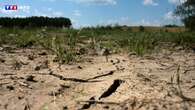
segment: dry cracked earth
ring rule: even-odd
[[[195,98],[195,52],[188,50],[182,50],[171,51],[165,50],[160,53],[143,57],[137,57],[133,55],[123,54],[125,53],[110,55],[107,63],[104,56],[86,56],[84,61],[82,62],[70,65],[63,65],[59,66],[58,62],[53,62],[54,56],[41,49],[32,48],[22,49],[7,47],[2,47],[0,51],[0,110],[80,110],[84,109],[95,110],[184,110],[195,110],[195,103],[193,98]]]

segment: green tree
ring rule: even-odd
[[[187,28],[188,28],[192,31],[195,31],[195,0],[187,0],[182,3],[179,4],[181,5],[178,5],[175,11],[175,14],[181,17],[183,22]]]

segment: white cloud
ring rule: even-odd
[[[60,11],[55,11],[51,8],[47,8],[46,10],[42,11],[41,11],[37,9],[35,9],[33,13],[32,12],[33,16],[42,16],[55,17],[60,17],[64,16],[64,13]]]
[[[181,17],[175,15],[173,11],[169,11],[165,14],[164,15],[164,16],[162,20],[160,21],[164,24],[162,25],[171,24],[183,25],[183,23],[181,21]]]
[[[48,15],[36,9],[35,9],[33,13],[33,16],[48,16]]]
[[[117,1],[115,0],[63,0],[66,1],[79,3],[88,4],[88,5],[91,4],[104,5],[116,5],[117,3]],[[56,0],[41,0],[43,1],[47,2],[45,1],[54,2],[58,0]]]
[[[73,16],[77,16],[78,17],[82,16],[80,11],[78,10],[74,10],[73,12]]]
[[[104,21],[106,20],[102,20],[98,23],[101,25],[113,25],[117,24],[122,25],[126,25],[130,26],[131,25],[131,21],[129,17],[125,16],[123,17],[122,17],[115,19],[111,19]]]
[[[158,6],[158,3],[153,0],[144,0],[143,3],[143,5],[147,5]]]
[[[14,15],[14,17],[19,18],[25,18],[27,16],[23,15]]]
[[[79,23],[79,21],[73,18],[71,18],[72,25],[74,28],[78,28],[82,27]]]
[[[5,10],[4,8],[0,8],[0,13],[5,14],[7,15],[12,14],[15,12],[16,12],[16,10],[12,11],[14,10]]]
[[[143,19],[141,21],[134,25],[136,25],[149,26],[160,26],[161,24],[162,23],[157,20],[151,21],[153,22]]]
[[[117,24],[121,25],[134,26],[140,26],[138,25],[147,26],[161,26],[162,25],[160,21],[156,20],[154,20],[150,21],[145,19],[141,19],[141,20],[136,22],[132,22],[132,20],[128,17],[121,17],[117,19],[112,19],[105,21],[100,21],[100,23],[98,24],[103,25],[112,25]]]
[[[47,8],[43,11],[45,12],[41,12],[44,16],[44,13],[46,13],[47,16],[52,17],[62,17],[64,15],[63,12],[54,10],[51,8]]]
[[[164,19],[167,20],[178,20],[180,18],[178,17],[175,15],[174,15],[173,11],[171,11],[167,12],[164,16]]]
[[[20,5],[22,6],[18,6],[18,11],[21,11],[25,13],[30,13],[30,6],[26,5]]]
[[[186,2],[188,0],[168,0],[168,2],[172,4],[177,4],[175,5]]]
[[[58,17],[62,17],[63,15],[63,13],[59,11],[54,11],[53,10],[52,15],[49,16]]]

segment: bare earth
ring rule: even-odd
[[[133,55],[130,56],[126,54],[115,54],[109,56],[109,60],[107,63],[104,56],[86,56],[84,62],[70,65],[62,65],[59,67],[58,63],[53,61],[54,56],[47,53],[43,50],[31,49],[15,49],[10,52],[1,49],[0,54],[0,110],[77,110],[81,109],[98,110],[142,110],[195,110],[195,102],[189,100],[187,101],[177,95],[177,89],[173,89],[178,86],[175,81],[176,77],[171,78],[172,76],[176,76],[177,70],[180,64],[180,71],[179,69],[181,87],[184,95],[191,98],[195,98],[195,53],[191,51],[178,50],[173,52],[165,50],[158,54],[150,56],[141,57],[137,57]],[[107,92],[108,94],[103,97],[102,94]],[[119,81],[118,85],[113,85],[116,82]],[[99,99],[100,95],[104,98]],[[172,78],[174,82],[170,82]]]

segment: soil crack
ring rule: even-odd
[[[100,101],[101,98],[105,98],[111,95],[113,94],[111,93],[114,93],[121,84],[121,83],[125,82],[123,80],[117,79],[116,80],[115,79],[113,83],[108,89],[108,90],[103,93],[99,98]]]
[[[113,73],[116,71],[110,71],[109,73],[101,75],[96,76],[92,78],[87,79],[87,80],[91,80],[95,79],[106,76],[113,75]]]
[[[100,82],[98,81],[91,81],[83,79],[73,78],[66,78],[61,75],[55,74],[52,72],[50,72],[49,75],[51,75],[55,77],[60,79],[61,80],[68,81],[79,82],[83,83],[90,82]]]

